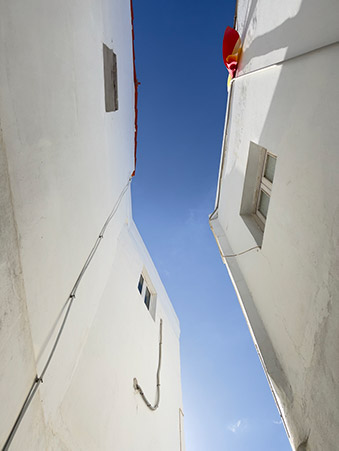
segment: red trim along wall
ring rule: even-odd
[[[138,100],[138,89],[139,83],[137,79],[135,61],[135,53],[134,38],[135,40],[134,33],[134,16],[132,0],[130,0],[131,19],[132,39],[133,64],[134,82],[134,89],[135,93],[134,98],[135,120],[134,127],[134,169],[132,173],[132,178],[135,174],[136,167],[136,163],[137,141],[138,119],[138,110],[137,106]]]

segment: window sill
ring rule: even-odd
[[[261,247],[262,246],[263,238],[263,225],[260,221],[255,214],[240,214],[241,217],[252,235],[257,245]]]

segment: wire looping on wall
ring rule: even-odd
[[[239,256],[256,249],[260,249],[260,246],[258,245],[256,246],[255,246],[251,248],[250,248],[238,253],[227,255],[223,255],[222,253],[222,257],[224,258],[228,258],[235,257]]]
[[[1,451],[7,451],[26,412],[30,404],[40,385],[43,381],[44,377],[57,347],[69,314],[70,310],[75,299],[77,290],[83,277],[97,250],[107,228],[110,222],[114,216],[120,204],[122,199],[128,188],[133,177],[131,176],[121,192],[110,214],[106,220],[87,258],[71,291],[71,292],[66,301],[67,309],[53,345],[46,362],[39,377],[37,374],[17,418],[11,431]]]
[[[133,379],[133,385],[135,390],[138,391],[141,397],[147,406],[150,410],[154,411],[159,407],[160,399],[160,371],[161,367],[162,351],[162,324],[163,322],[161,318],[160,320],[160,324],[159,345],[159,353],[158,366],[156,378],[157,383],[156,386],[156,401],[153,407],[153,405],[149,402],[145,395],[136,378]]]

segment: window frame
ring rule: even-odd
[[[150,310],[150,306],[151,298],[152,296],[150,291],[147,285],[146,285],[145,289],[144,298],[144,302],[148,310]]]
[[[142,294],[144,286],[144,282],[145,282],[144,278],[142,274],[140,274],[139,281],[137,287],[140,294]]]
[[[266,150],[265,155],[264,162],[262,168],[260,182],[258,188],[258,192],[257,194],[255,216],[260,220],[258,222],[263,231],[265,226],[267,218],[259,211],[261,196],[261,190],[268,196],[270,201],[272,191],[273,183],[275,172],[275,167],[274,170],[272,182],[265,177],[265,173],[268,159],[269,156],[277,160],[277,156]]]
[[[155,321],[156,314],[157,300],[157,295],[152,283],[151,282],[149,276],[145,272],[145,268],[140,274],[139,279],[137,284],[137,288],[138,292],[142,299],[143,303],[146,307],[150,314],[153,320]]]

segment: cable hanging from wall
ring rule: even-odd
[[[53,345],[46,362],[40,375],[41,376],[36,375],[28,394],[10,433],[1,451],[6,451],[8,450],[15,435],[26,412],[40,385],[44,381],[44,377],[52,359],[57,347],[63,331],[79,286],[81,281],[93,258],[104,236],[106,229],[117,211],[122,199],[124,196],[132,180],[132,176],[131,175],[128,181],[122,190],[111,212],[107,218],[85,262],[66,301],[67,309]]]
[[[256,246],[255,246],[245,250],[238,253],[227,255],[221,254],[223,258],[230,258],[239,256],[249,252],[256,249],[260,249],[260,246],[258,245]]]
[[[138,383],[137,378],[133,378],[133,385],[135,390],[138,391],[141,397],[147,406],[150,410],[154,411],[159,407],[160,399],[160,374],[162,355],[162,327],[163,321],[161,318],[160,321],[159,344],[159,350],[158,365],[156,377],[156,401],[154,405],[151,404],[146,397],[141,387]]]

